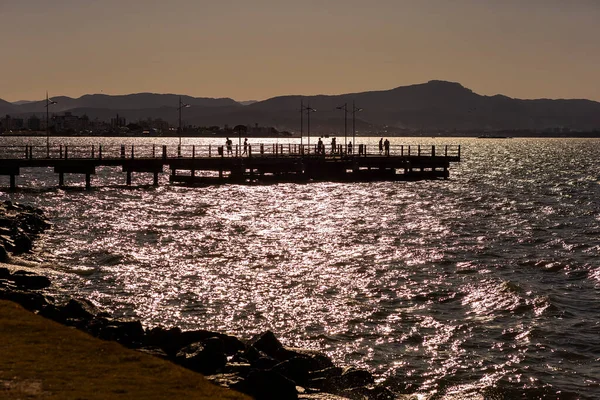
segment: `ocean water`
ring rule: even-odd
[[[0,192],[0,198],[28,203],[43,208],[55,226],[36,243],[37,256],[45,266],[63,272],[57,282],[61,292],[88,298],[118,315],[140,318],[145,326],[165,325],[216,330],[246,338],[270,328],[285,344],[323,350],[339,364],[367,368],[398,393],[414,393],[433,398],[479,399],[546,398],[600,398],[600,139],[531,139],[393,138],[392,144],[461,144],[463,161],[451,167],[449,180],[408,182],[274,184],[191,187],[170,185],[165,173],[158,188],[151,187],[152,176],[134,173],[133,188],[124,187],[125,175],[117,168],[98,168],[91,192],[82,191],[83,179],[76,175],[65,180],[76,189],[56,189],[57,177],[50,169],[26,170],[17,181],[21,188],[17,193]],[[93,138],[52,138],[53,142],[77,144],[175,144],[177,139]],[[45,144],[45,138],[0,138],[0,144]],[[184,139],[184,144],[221,143],[224,139]],[[379,138],[360,138],[357,143],[376,143]],[[8,187],[8,179],[0,176],[0,186]]]

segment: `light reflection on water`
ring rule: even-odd
[[[10,196],[45,208],[56,228],[38,244],[46,260],[69,272],[60,283],[64,289],[92,298],[118,314],[140,317],[147,326],[160,324],[225,331],[245,337],[270,328],[287,344],[323,349],[340,363],[369,368],[399,391],[456,396],[497,388],[507,395],[547,396],[561,389],[563,397],[574,393],[592,398],[599,395],[600,321],[596,311],[600,286],[597,237],[600,232],[599,140],[517,139],[510,140],[429,139],[425,142],[463,144],[463,163],[452,168],[450,181],[252,185],[228,185],[191,188],[167,185],[163,175],[160,188],[145,187],[152,180],[142,174],[134,178],[134,188],[122,188],[124,177],[117,169],[100,169],[91,193],[53,189],[38,191],[31,189]],[[57,178],[49,171],[33,171],[22,179],[26,187],[53,186]],[[424,143],[422,138],[393,139],[399,143]]]

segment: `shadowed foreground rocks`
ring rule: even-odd
[[[62,303],[42,291],[51,285],[50,279],[24,268],[0,264],[0,299],[12,301],[35,313],[68,326],[75,327],[101,339],[119,342],[123,345],[173,362],[186,368],[203,374],[212,382],[247,394],[257,399],[310,399],[333,400],[342,398],[384,400],[400,398],[388,388],[375,384],[373,376],[366,370],[337,367],[327,355],[317,351],[285,347],[270,330],[247,341],[222,333],[203,330],[183,331],[176,327],[156,327],[146,330],[138,320],[116,319],[96,308],[91,302],[81,299],[71,299]],[[49,225],[38,212],[34,209],[5,202],[0,210],[0,226],[4,227],[0,252],[5,248],[6,253],[25,252],[31,250],[31,243],[16,237],[34,237]],[[11,244],[20,240],[24,245],[17,250]]]

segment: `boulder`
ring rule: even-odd
[[[0,262],[6,262],[9,260],[9,256],[7,251],[2,242],[0,242]]]
[[[155,346],[160,348],[171,357],[175,357],[178,351],[183,347],[181,344],[181,338],[182,332],[180,328],[176,327],[168,328],[169,329],[159,326],[146,331],[145,340],[145,344],[148,346]]]
[[[294,400],[298,399],[298,394],[294,382],[274,371],[269,370],[265,371],[256,370],[251,372],[245,380],[231,386],[232,389],[248,394],[257,400]]]
[[[275,358],[276,358],[277,353],[284,347],[275,336],[272,331],[266,331],[253,339],[250,343],[253,346],[258,350],[263,352],[269,356]]]
[[[202,342],[194,343],[183,348],[176,354],[175,362],[187,368],[205,375],[209,375],[214,374],[220,371],[225,367],[227,360],[224,350],[224,346],[222,340],[216,337],[207,339]]]
[[[288,360],[294,358],[304,358],[310,362],[309,370],[312,371],[320,370],[333,367],[334,365],[333,361],[326,355],[318,351],[305,349],[282,347],[276,352],[275,357],[280,360]]]
[[[273,371],[277,372],[287,378],[295,382],[296,386],[307,386],[309,379],[309,373],[311,366],[311,362],[306,358],[294,358],[281,362],[270,369]]]
[[[8,279],[14,282],[15,285],[26,290],[37,290],[46,288],[51,285],[51,281],[47,277],[21,270],[19,270],[9,275]]]

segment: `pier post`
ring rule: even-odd
[[[64,152],[65,157],[63,158],[68,159],[68,147],[69,146],[65,145],[65,154]]]
[[[88,174],[86,174],[86,190],[90,190],[91,188],[91,176],[88,172]]]
[[[93,144],[91,147],[91,157],[92,159],[95,158],[95,147]]]
[[[177,155],[179,158],[182,157],[181,150],[181,145],[178,145],[177,150],[178,148],[177,153],[179,155]]]
[[[125,145],[121,145],[121,158],[125,158]]]
[[[193,145],[192,148],[192,159],[195,159],[195,145]]]
[[[60,172],[59,175],[59,187],[63,187],[64,185],[64,173]]]
[[[458,149],[458,158],[460,161],[461,153],[461,147],[459,144]]]
[[[154,172],[153,186],[158,186],[158,176],[159,176],[158,172]]]
[[[25,158],[28,159],[29,157],[29,147],[27,144],[25,147]]]
[[[446,144],[445,147],[444,155],[447,157],[448,153],[448,147]]]
[[[134,159],[134,145],[132,145],[131,150],[131,159]]]
[[[164,145],[162,147],[162,157],[163,161],[166,161],[167,157],[167,147],[168,146]]]
[[[248,157],[251,158],[252,156],[252,147],[250,144],[248,147]]]
[[[102,145],[99,145],[98,155],[100,160],[102,160]]]
[[[11,174],[10,177],[10,190],[15,190],[16,188],[16,176],[15,174]]]
[[[131,171],[127,171],[126,176],[126,184],[127,186],[131,186],[131,178],[132,174]]]
[[[212,157],[212,148],[210,144],[209,143],[208,151],[209,157]]]
[[[436,153],[435,155],[435,145],[432,145],[431,156],[434,157],[435,157]]]
[[[418,155],[420,158],[421,154],[421,145],[418,145]]]
[[[61,158],[62,160],[63,156],[63,147],[61,144],[59,147],[59,158]]]

